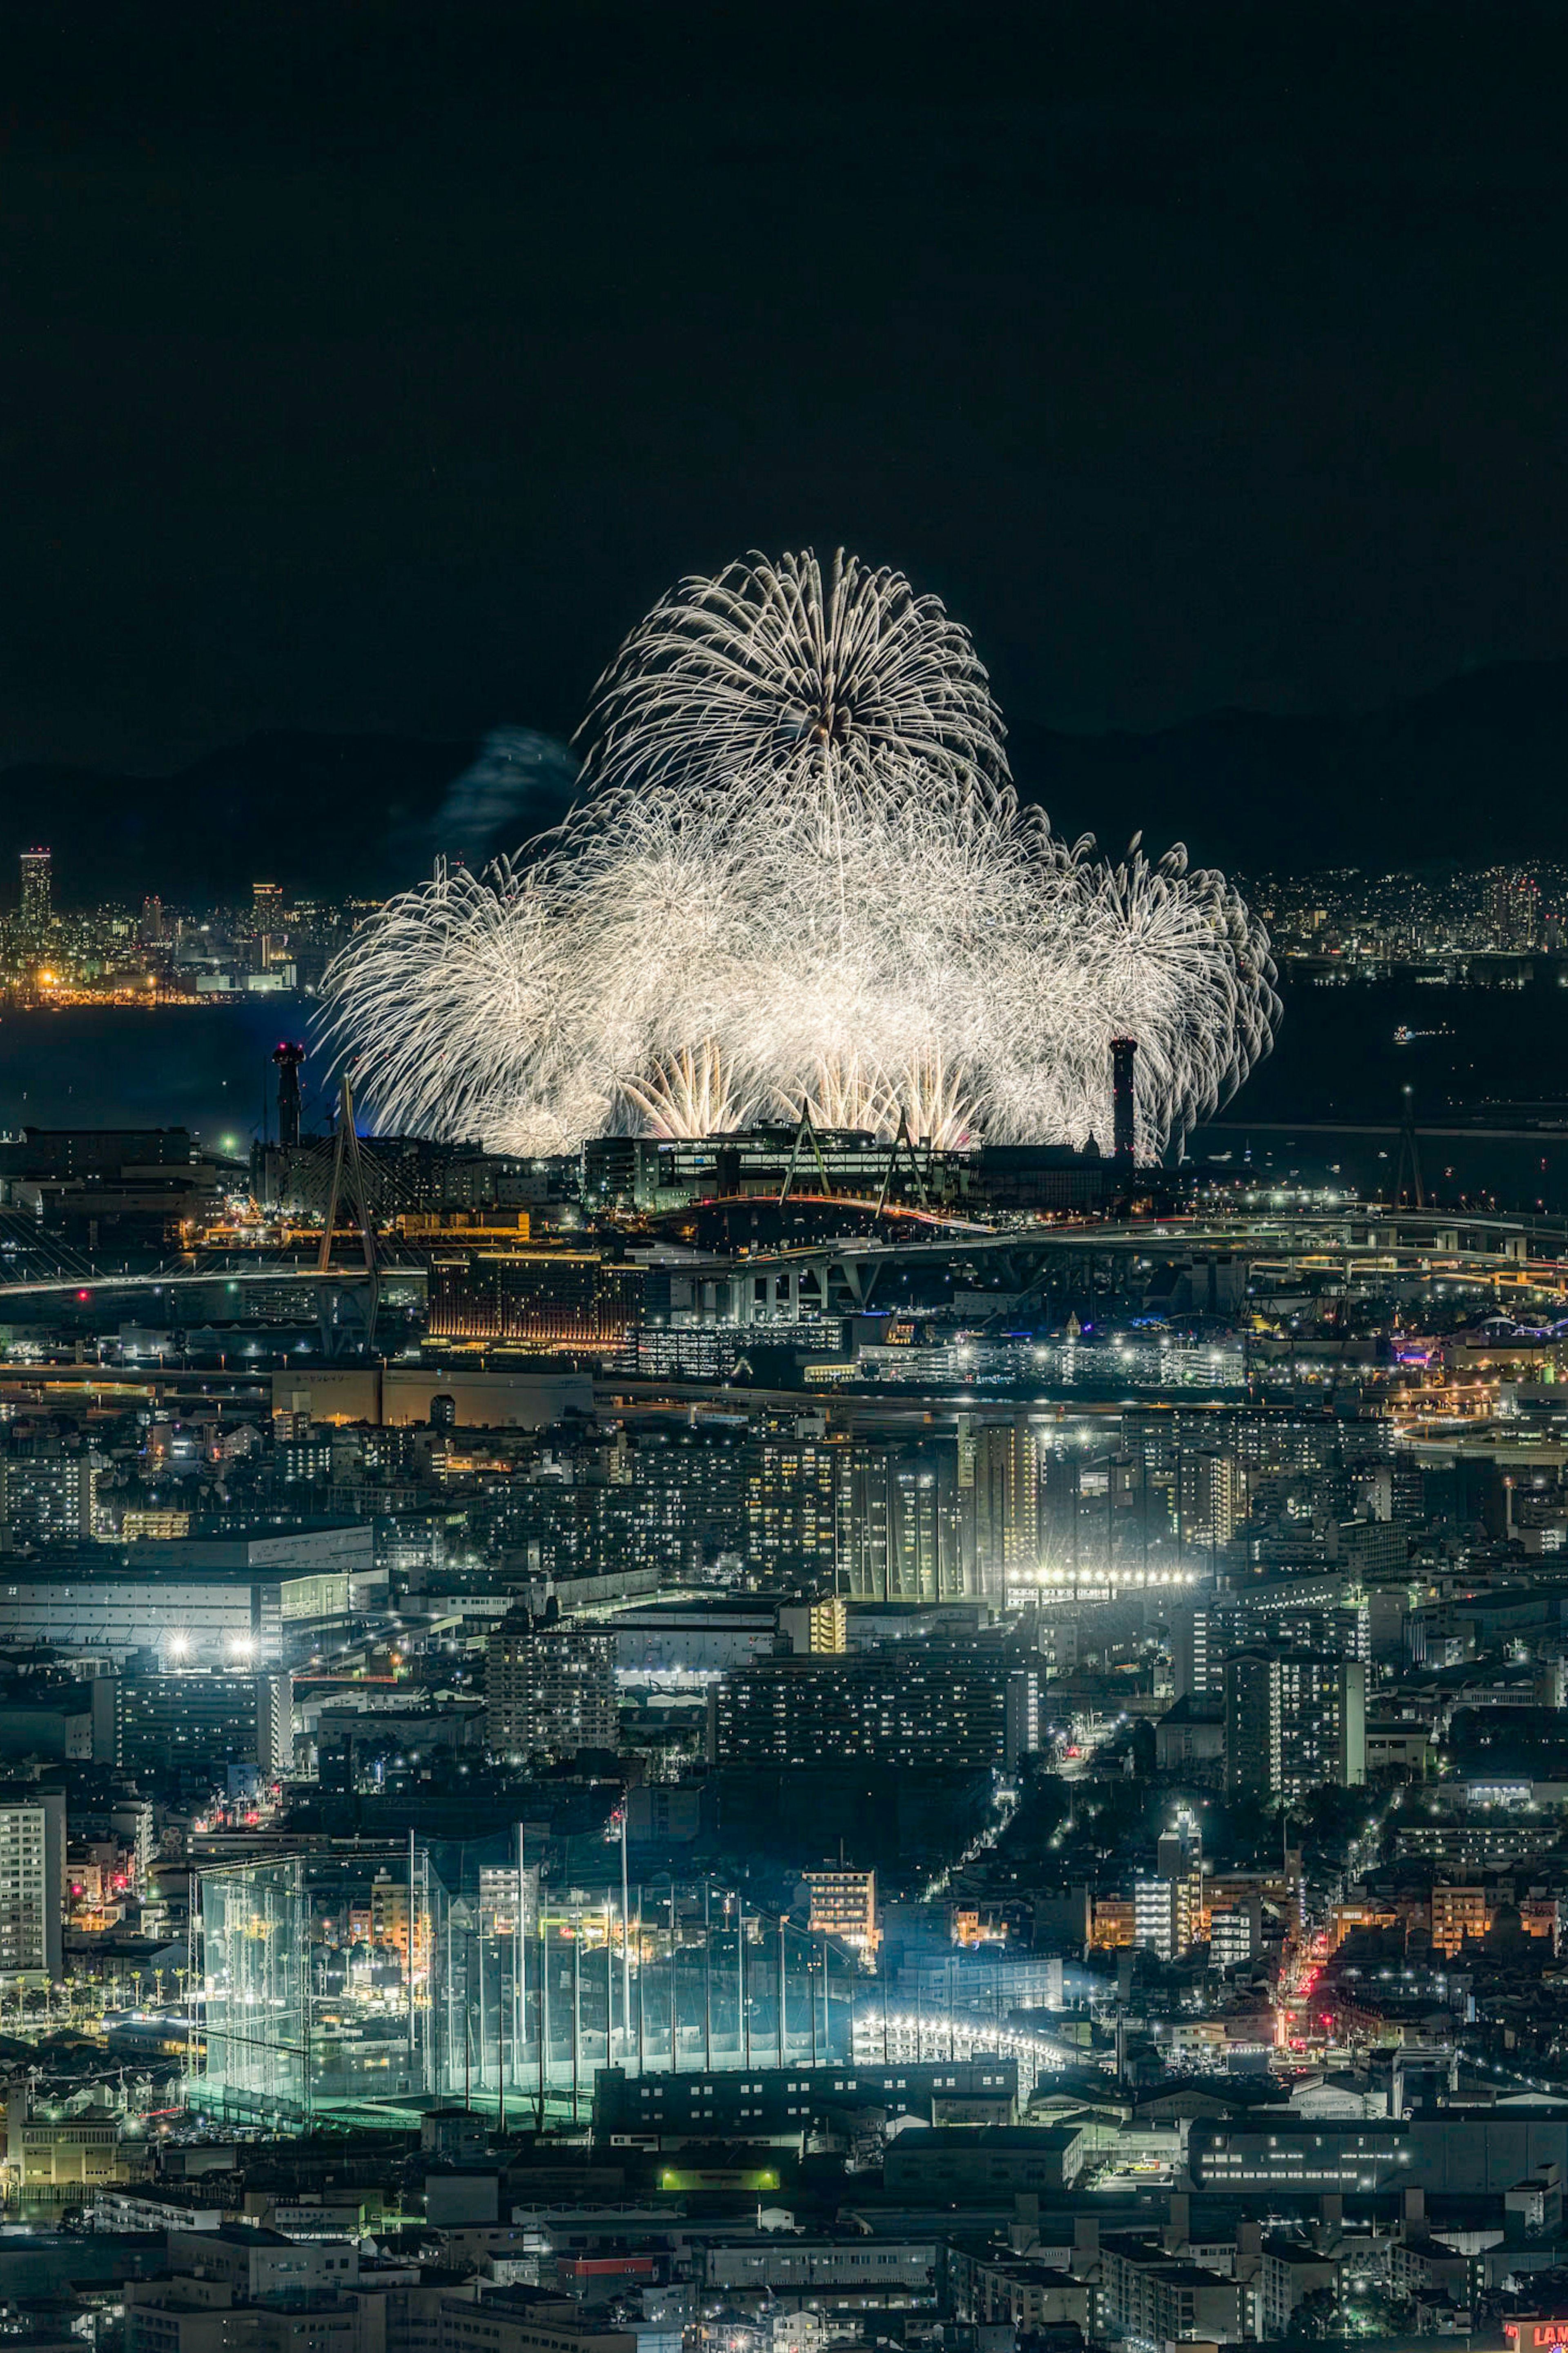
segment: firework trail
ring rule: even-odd
[[[559,827],[480,877],[444,868],[376,913],[330,971],[328,1030],[384,1125],[532,1153],[565,1152],[595,1133],[706,1135],[810,1110],[819,1124],[953,1144],[972,1140],[1110,1143],[1109,1041],[1138,1040],[1137,1142],[1142,1157],[1181,1144],[1270,1048],[1279,1012],[1266,932],[1222,875],[1191,869],[1180,847],[1151,861],[1135,842],[1121,863],[1054,837],[1042,813],[1017,806],[990,684],[965,630],[900,575],[839,556],[827,578],[809,554],[733,565],[716,578],[683,581],[635,629],[601,681],[583,731],[585,793]]]

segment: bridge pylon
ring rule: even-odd
[[[800,1117],[789,1163],[779,1198],[779,1206],[781,1210],[789,1200],[798,1167],[802,1144],[809,1140],[816,1163],[824,1196],[832,1197],[832,1188],[817,1131],[812,1120],[809,1098],[803,1097]]]
[[[1413,1088],[1406,1083],[1402,1094],[1402,1120],[1392,1199],[1393,1208],[1413,1207],[1418,1210],[1425,1208],[1417,1137],[1414,1123]]]

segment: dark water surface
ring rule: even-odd
[[[1568,990],[1546,965],[1524,988],[1448,987],[1405,980],[1333,987],[1289,986],[1279,1045],[1214,1124],[1193,1138],[1193,1157],[1220,1176],[1252,1170],[1272,1177],[1339,1182],[1370,1192],[1387,1187],[1398,1151],[1395,1135],[1315,1134],[1289,1124],[1340,1121],[1396,1127],[1407,1083],[1422,1127],[1462,1126],[1478,1117],[1499,1128],[1561,1127],[1518,1140],[1431,1136],[1421,1144],[1426,1189],[1441,1198],[1568,1210]],[[276,1134],[271,1049],[281,1038],[308,1039],[315,1000],[274,997],[147,1008],[83,1007],[6,1013],[0,1020],[0,1126],[187,1124],[210,1146],[246,1150],[266,1112]],[[307,1124],[319,1124],[326,1057],[317,1050],[305,1065]]]
[[[269,1057],[280,1039],[307,1039],[313,1001],[275,997],[147,1008],[90,1006],[8,1012],[0,1020],[0,1127],[187,1125],[210,1147],[246,1151],[260,1126],[265,1095],[271,1135],[276,1136],[276,1077]],[[312,1057],[324,1073],[324,1056]]]
[[[1441,1200],[1568,1212],[1568,994],[1554,965],[1542,965],[1523,987],[1452,987],[1405,979],[1323,987],[1303,982],[1289,987],[1279,1046],[1213,1124],[1193,1138],[1192,1154],[1200,1165],[1228,1152],[1216,1175],[1251,1167],[1279,1178],[1345,1183],[1368,1193],[1387,1190],[1399,1156],[1397,1134],[1355,1134],[1355,1126],[1372,1124],[1397,1131],[1407,1086],[1418,1131],[1483,1127],[1512,1134],[1422,1134],[1418,1144],[1426,1194]],[[1311,1134],[1306,1124],[1347,1123],[1338,1134]]]

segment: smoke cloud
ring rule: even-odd
[[[580,766],[573,752],[558,740],[535,730],[508,724],[488,734],[474,763],[453,781],[429,828],[434,851],[481,866],[496,851],[506,851],[562,821],[577,788]]]

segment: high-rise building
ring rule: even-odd
[[[957,1598],[965,1591],[959,1530],[958,1449],[953,1439],[858,1440],[838,1451],[838,1569],[840,1588],[849,1599],[923,1601]]]
[[[1016,1667],[1006,1679],[1004,1726],[1005,1761],[1010,1770],[1025,1757],[1037,1753],[1040,1747],[1041,1710],[1045,1677],[1036,1666]]]
[[[1010,1587],[1024,1578],[1037,1563],[1039,1535],[1039,1472],[1035,1434],[1026,1415],[1018,1415],[1003,1420],[961,1416],[959,1430],[959,1486],[968,1581],[972,1590],[1003,1606]]]
[[[1223,1687],[1223,1664],[1229,1653],[1253,1649],[1319,1652],[1328,1657],[1371,1662],[1370,1609],[1364,1594],[1335,1600],[1309,1600],[1287,1587],[1276,1599],[1266,1590],[1175,1605],[1170,1616],[1173,1695],[1178,1700],[1219,1692]],[[1321,1588],[1329,1581],[1319,1577],[1313,1580]]]
[[[20,854],[20,923],[23,937],[28,947],[38,948],[45,943],[52,925],[51,851],[47,848],[37,848]]]
[[[1365,1665],[1359,1660],[1252,1648],[1226,1659],[1224,1670],[1225,1713],[1225,1775],[1227,1793],[1293,1802],[1318,1786],[1357,1787],[1365,1781]]]
[[[1540,889],[1533,878],[1520,871],[1500,871],[1492,879],[1490,938],[1497,948],[1510,951],[1528,951],[1536,945],[1541,929]]]
[[[104,1459],[86,1449],[30,1453],[0,1458],[0,1552],[61,1544],[90,1543],[94,1539],[97,1484]]]
[[[285,1150],[297,1148],[300,1143],[302,1107],[300,1071],[307,1053],[303,1043],[283,1040],[275,1047],[271,1059],[279,1073],[278,1087],[279,1145]]]
[[[485,1685],[487,1746],[494,1755],[510,1757],[537,1755],[573,1756],[584,1748],[615,1748],[619,1728],[614,1679],[615,1635],[607,1630],[539,1624],[524,1612],[508,1619],[487,1638]]]
[[[1134,1887],[1135,1942],[1150,1949],[1162,1960],[1184,1958],[1200,1936],[1202,1908],[1202,1856],[1201,1834],[1194,1816],[1183,1808],[1171,1828],[1158,1838],[1155,1874],[1138,1878]]]
[[[257,972],[265,972],[279,955],[281,947],[283,930],[283,895],[280,885],[269,882],[253,883],[253,927],[254,934],[252,962]]]
[[[744,1452],[747,1558],[776,1577],[803,1580],[834,1572],[838,1535],[837,1471],[842,1448],[821,1436],[789,1436],[766,1432],[752,1437]]]
[[[1227,1544],[1242,1514],[1243,1475],[1234,1454],[1227,1451],[1183,1451],[1180,1467],[1180,1502],[1182,1540],[1186,1546],[1202,1546],[1213,1551]]]
[[[25,1784],[0,1788],[0,1984],[15,1984],[18,1978],[58,1979],[63,1975],[62,1904],[66,1837],[66,1801],[63,1792]]]

